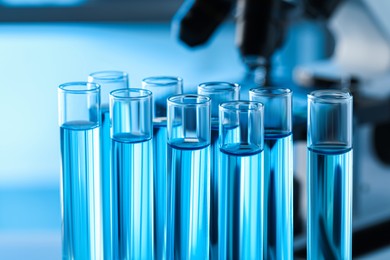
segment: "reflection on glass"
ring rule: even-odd
[[[152,93],[146,89],[117,89],[110,93],[110,112],[111,126],[110,130],[111,138],[112,172],[113,176],[112,189],[114,215],[113,233],[114,231],[114,248],[113,259],[153,259],[155,254],[154,233],[153,172],[152,147]]]
[[[220,104],[220,143],[221,163],[219,175],[218,230],[219,246],[218,255],[219,259],[263,259],[263,185],[264,157],[263,148],[264,144],[263,105],[257,102],[241,101],[233,101]]]
[[[264,105],[264,210],[264,255],[265,259],[293,259],[293,193],[292,126],[292,93],[290,89],[266,87],[251,89],[249,93],[250,100],[260,102]]]
[[[179,95],[168,98],[168,171],[170,182],[170,193],[168,205],[169,210],[168,215],[168,259],[209,259],[209,211],[210,203],[209,176],[210,172],[209,163],[210,127],[210,100],[207,96],[191,95]]]
[[[352,134],[352,97],[349,93],[338,90],[318,90],[308,95],[308,160],[307,164],[308,194],[307,253],[309,259],[352,259]]]
[[[88,82],[93,82],[99,84],[101,87],[100,91],[101,105],[100,113],[101,115],[101,126],[100,135],[101,157],[100,159],[102,175],[102,189],[103,211],[104,247],[104,255],[105,259],[113,259],[113,235],[112,231],[113,219],[113,215],[111,188],[112,178],[110,162],[110,144],[111,146],[110,134],[109,99],[109,93],[112,91],[117,89],[128,88],[128,77],[127,73],[119,71],[100,71],[92,73],[88,76]]]
[[[101,195],[100,170],[99,160],[100,145],[99,141],[100,121],[100,86],[94,83],[78,82],[73,82],[60,85],[58,90],[60,134],[61,138],[61,200],[62,222],[62,251],[63,259],[103,259],[103,247]]]
[[[167,100],[170,96],[182,93],[183,85],[183,80],[177,77],[163,76],[156,76],[154,77],[149,77],[142,80],[142,88],[150,90],[153,94],[153,149],[154,171],[154,185],[155,215],[155,243],[157,248],[156,257],[158,259],[167,259],[167,228],[168,198],[169,194],[168,189],[168,185],[169,181],[167,173]]]

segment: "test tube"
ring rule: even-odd
[[[232,101],[220,104],[220,137],[221,167],[219,175],[219,201],[218,205],[219,209],[218,224],[219,251],[218,253],[219,259],[263,259],[263,179],[264,143],[263,106],[260,102],[240,101]]]
[[[98,83],[101,87],[101,134],[102,156],[102,163],[103,176],[108,177],[110,172],[110,128],[109,105],[109,93],[114,90],[119,89],[128,88],[128,77],[127,73],[120,71],[100,71],[92,73],[88,76],[88,82]],[[110,191],[105,192],[107,187],[108,186],[103,187],[104,195]],[[102,181],[105,183],[109,183],[109,179]]]
[[[308,133],[307,137],[308,155],[307,170],[308,204],[307,249],[308,259],[352,259],[352,163],[352,96],[347,92],[339,90],[319,90],[308,94]]]
[[[149,90],[128,88],[124,89],[115,90],[110,93],[110,115],[111,125],[110,129],[111,143],[112,169],[113,180],[112,185],[113,197],[114,218],[118,222],[114,224],[114,259],[153,259],[155,255],[154,234],[153,170],[152,131],[152,94]]]
[[[293,259],[293,166],[292,151],[293,147],[292,140],[292,90],[284,88],[267,87],[265,88],[254,88],[249,91],[250,100],[260,102],[264,104],[264,259]]]
[[[176,95],[168,98],[167,125],[168,147],[168,173],[170,176],[170,189],[171,191],[169,203],[168,224],[168,259],[209,259],[209,205],[210,207],[209,184],[210,169],[209,162],[210,130],[210,98],[206,96],[196,95]]]
[[[238,84],[226,82],[206,82],[199,84],[197,90],[198,94],[209,96],[211,99],[211,142],[210,149],[211,149],[210,166],[210,241],[211,259],[218,259],[218,183],[219,161],[219,146],[218,142],[219,132],[219,104],[225,102],[239,99],[240,89],[240,85]]]
[[[99,84],[101,87],[101,107],[100,111],[101,117],[101,129],[100,134],[101,156],[102,185],[103,207],[103,225],[104,235],[103,239],[104,245],[104,258],[108,260],[113,258],[113,244],[112,221],[113,223],[112,214],[113,211],[111,198],[112,198],[110,187],[112,180],[110,161],[110,128],[109,105],[109,93],[116,89],[128,88],[128,77],[127,73],[120,71],[99,71],[90,74],[88,77],[88,82],[93,82]]]
[[[102,217],[100,185],[100,168],[99,161],[100,145],[99,141],[100,127],[100,88],[98,84],[83,82],[71,82],[60,85],[58,89],[58,100],[60,135],[61,157],[61,204],[62,226],[62,259],[103,259],[103,250]]]
[[[154,196],[156,213],[155,211],[155,233],[156,255],[156,259],[167,259],[167,221],[168,189],[167,160],[167,98],[173,95],[180,94],[182,93],[183,85],[183,81],[180,77],[162,76],[156,76],[152,77],[149,77],[142,80],[142,88],[150,90],[153,94],[153,149],[154,171]]]

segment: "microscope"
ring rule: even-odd
[[[390,1],[386,0],[239,0],[196,0],[184,2],[175,19],[179,40],[191,47],[199,46],[207,42],[218,26],[234,13],[236,25],[236,44],[243,62],[249,74],[261,76],[254,78],[254,85],[272,86],[278,80],[272,77],[272,56],[285,44],[288,29],[296,20],[303,19],[322,22],[329,33],[328,45],[332,45],[333,54],[326,59],[296,66],[292,74],[294,92],[303,95],[315,89],[324,88],[339,88],[348,89],[354,96],[354,178],[353,196],[354,226],[353,239],[354,243],[353,256],[359,256],[388,242],[386,233],[390,232],[390,190],[387,186],[390,182],[390,15]],[[306,114],[294,113],[294,143],[306,141]],[[294,209],[294,214],[300,212],[305,221],[305,171],[299,179],[299,174],[294,173],[301,182],[293,189],[298,190],[299,201],[294,200],[299,210]],[[297,254],[302,256],[303,249],[297,246]],[[294,107],[294,111],[305,111],[305,108]],[[375,235],[376,243],[367,241]],[[301,165],[301,170],[305,168],[305,159]],[[306,50],[296,49],[298,53]]]
[[[282,47],[285,41],[287,30],[294,20],[304,17],[323,20],[328,19],[341,0],[330,0],[326,1],[314,0],[237,0],[237,2],[232,0],[196,0],[194,1],[186,1],[178,12],[176,16],[175,22],[178,28],[178,36],[179,40],[191,47],[199,46],[207,42],[218,26],[234,12],[236,25],[236,44],[239,50],[243,62],[249,71],[254,71],[260,69],[264,75],[264,85],[270,85],[271,58],[278,49]]]

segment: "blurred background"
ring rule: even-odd
[[[277,85],[292,88],[294,92],[294,160],[296,233],[295,248],[297,257],[305,257],[306,135],[306,93],[319,88],[347,88],[354,94],[354,212],[353,253],[355,257],[375,259],[390,259],[390,140],[390,16],[390,2],[386,0],[337,0],[327,1],[305,0],[273,0],[249,1],[207,0],[189,1],[168,0],[0,0],[0,108],[2,112],[0,124],[0,259],[61,259],[60,166],[59,128],[57,122],[57,88],[59,84],[71,81],[86,81],[89,73],[105,70],[120,70],[129,73],[130,87],[139,87],[142,79],[149,76],[162,75],[181,76],[184,80],[184,91],[195,92],[199,83],[209,81],[230,81],[242,84],[242,97],[246,99],[249,88],[261,85]]]

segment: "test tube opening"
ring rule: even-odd
[[[251,101],[231,101],[220,104],[220,127],[219,131],[220,147],[221,151],[231,154],[239,154],[246,155],[258,153],[263,150],[264,126],[263,120],[264,110],[263,104]]]
[[[142,142],[152,138],[152,118],[151,114],[152,104],[152,92],[145,89],[125,88],[127,89],[121,89],[115,90],[110,93],[110,109],[111,131],[111,138],[123,142]]]
[[[106,71],[100,71],[91,73],[88,77],[88,81],[91,82],[95,81],[110,82],[125,81],[128,79],[128,75],[126,72],[118,71],[108,70]]]
[[[210,144],[210,131],[211,127],[210,120],[210,98],[206,96],[191,94],[184,94],[182,95],[176,95],[168,98],[168,143],[169,144],[180,149],[187,149],[202,148]]]
[[[167,99],[171,96],[175,95],[182,94],[183,90],[183,79],[179,77],[169,76],[154,76],[150,77],[142,79],[142,88],[150,90],[153,94],[153,121],[156,126],[166,126],[167,114]]]
[[[88,82],[92,82],[97,83],[101,85],[101,100],[102,106],[104,110],[108,110],[109,100],[109,93],[116,89],[128,88],[129,86],[128,74],[122,71],[106,70],[108,71],[100,71],[89,74],[88,78]]]
[[[267,87],[262,87],[260,88],[256,88],[250,89],[249,94],[250,100],[260,102],[264,104],[264,127],[266,136],[272,136],[276,138],[278,137],[290,135],[292,131],[292,92],[289,88]]]
[[[198,85],[197,91],[199,95],[203,95],[211,97],[211,114],[212,128],[218,128],[219,124],[219,106],[221,103],[233,100],[238,100],[240,97],[240,85],[235,83],[226,82],[220,81],[216,81],[212,82],[205,82]]]
[[[84,82],[70,82],[62,84],[58,87],[58,102],[59,120],[59,124],[61,127],[72,128],[85,128],[96,127],[100,125],[100,86],[99,84]]]
[[[352,121],[353,97],[349,92],[341,90],[318,90],[311,92],[308,96],[308,148],[315,150],[326,150],[330,153],[336,153],[351,149],[352,147]]]

